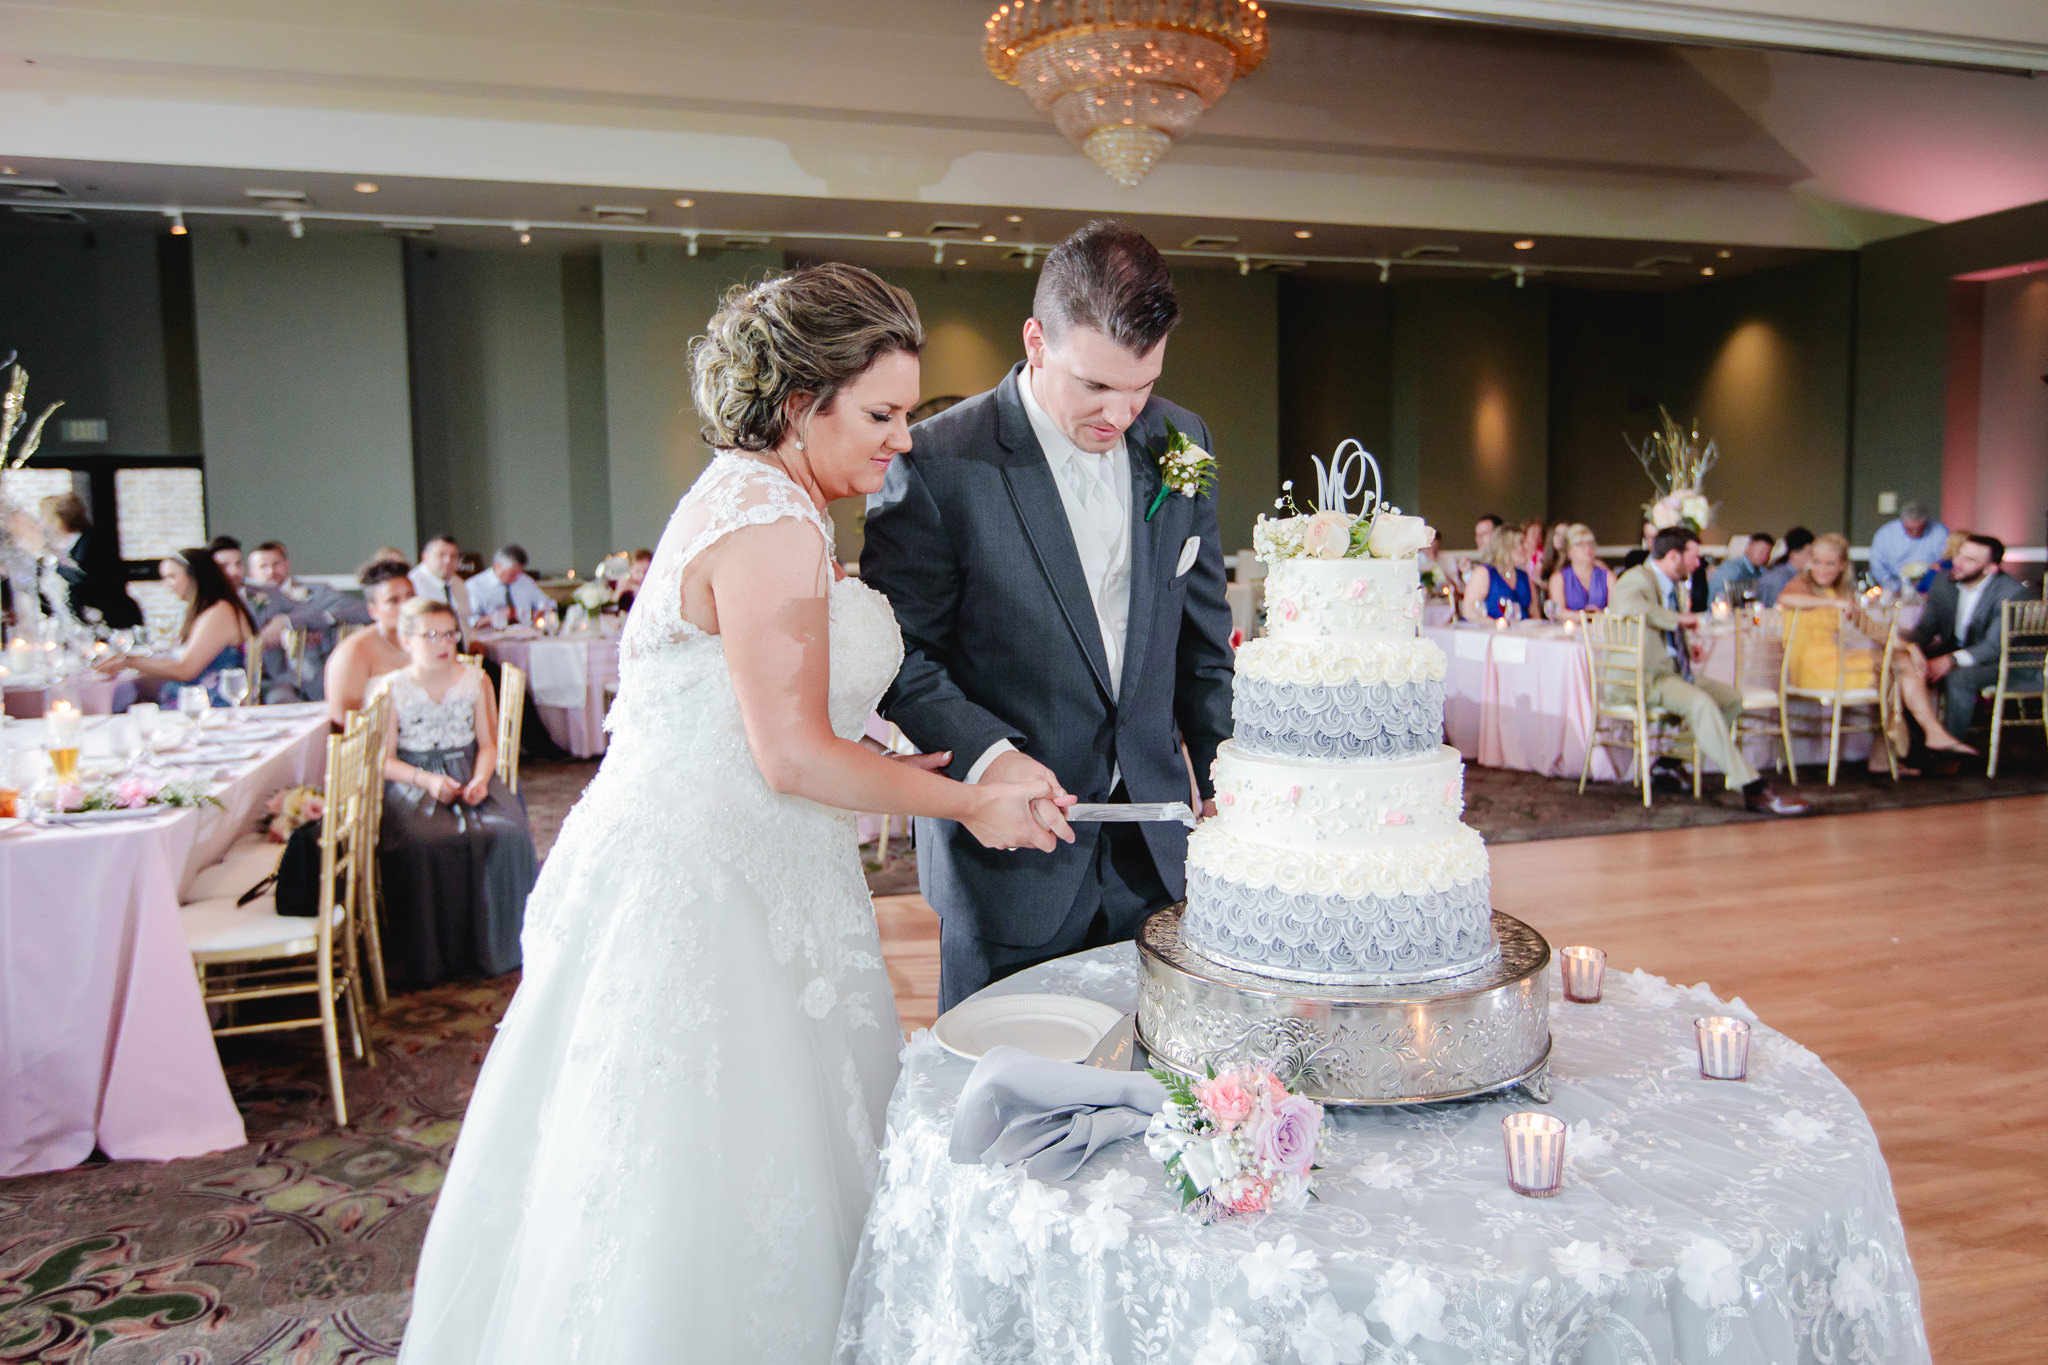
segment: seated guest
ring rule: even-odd
[[[653,557],[653,550],[644,548],[637,548],[631,552],[628,576],[614,585],[613,590],[614,600],[622,612],[630,611],[642,588]]]
[[[138,655],[111,655],[97,661],[93,667],[111,674],[126,668],[165,681],[159,696],[166,705],[174,705],[181,689],[191,686],[205,690],[217,706],[231,704],[219,690],[220,674],[229,669],[247,669],[249,646],[257,637],[256,626],[241,598],[206,547],[175,552],[159,563],[159,579],[188,605],[180,636],[183,648],[175,659]]]
[[[57,556],[57,572],[66,585],[69,611],[80,620],[92,620],[90,613],[111,630],[131,629],[142,625],[142,613],[126,589],[126,572],[112,542],[95,535],[83,499],[74,491],[45,497],[40,504],[41,517],[47,527],[46,543]]]
[[[1653,521],[1645,520],[1640,525],[1641,537],[1639,546],[1628,551],[1622,560],[1622,572],[1624,573],[1642,563],[1646,562],[1650,555],[1650,547],[1658,529]]]
[[[1552,567],[1548,562],[1545,525],[1540,518],[1532,518],[1522,524],[1520,529],[1521,543],[1521,555],[1520,566],[1528,571],[1532,583],[1539,584],[1545,582]]]
[[[467,586],[461,570],[462,557],[459,545],[452,537],[442,534],[431,538],[422,548],[420,562],[411,572],[415,596],[445,603],[457,613],[458,621],[466,626],[471,617]]]
[[[493,690],[482,670],[457,659],[461,636],[450,606],[417,597],[400,610],[399,633],[410,662],[378,683],[392,698],[393,720],[384,763],[386,791],[378,854],[386,909],[384,942],[387,971],[394,983],[417,989],[449,978],[497,976],[519,967],[524,906],[536,876],[536,856],[524,803],[495,776],[497,721]]]
[[[1931,590],[1936,567],[1943,558],[1949,531],[1938,519],[1933,519],[1924,504],[1915,501],[1904,504],[1897,518],[1880,526],[1871,540],[1869,563],[1871,576],[1881,588],[1893,593],[1901,591],[1904,571],[1910,567],[1914,570],[1912,581],[1917,590],[1924,592]]]
[[[269,539],[247,554],[244,596],[264,643],[264,702],[274,704],[322,700],[324,663],[334,646],[340,624],[367,624],[372,620],[364,601],[323,584],[300,582],[293,577],[287,549],[281,542]],[[291,628],[301,632],[301,647],[295,660],[285,649],[285,635]]]
[[[1924,610],[1914,628],[1902,633],[1908,648],[1898,662],[1902,693],[1910,699],[1916,682],[1930,692],[1938,684],[1942,690],[1941,725],[1931,726],[1923,719],[1930,748],[1970,751],[1958,741],[1948,746],[1935,742],[1938,734],[1950,739],[1970,726],[1981,689],[1996,682],[2002,642],[2004,603],[2026,596],[2024,585],[2001,570],[2004,546],[1996,537],[1973,534],[1957,551],[1950,571],[1931,585]],[[2028,669],[2021,682],[2038,682]]]
[[[1698,535],[1681,525],[1657,532],[1647,561],[1621,574],[1614,585],[1611,613],[1645,620],[1642,663],[1649,705],[1678,715],[1696,740],[1700,753],[1721,768],[1730,790],[1741,789],[1748,809],[1771,815],[1798,815],[1809,809],[1804,802],[1780,796],[1749,763],[1732,739],[1732,724],[1743,708],[1740,691],[1719,681],[1694,675],[1694,654],[1683,632],[1699,624],[1699,616],[1682,608],[1681,591],[1699,565]]]
[[[349,712],[361,709],[375,679],[406,666],[410,658],[400,642],[398,630],[401,608],[415,596],[407,564],[378,558],[358,572],[373,628],[352,634],[336,646],[325,663],[323,692],[331,722],[338,728],[344,725]]]
[[[472,625],[489,623],[503,626],[518,622],[531,623],[537,616],[554,614],[555,604],[527,572],[528,556],[522,546],[509,544],[496,551],[490,569],[469,579],[466,585]]]
[[[393,562],[403,565],[410,571],[411,561],[405,551],[393,546],[386,546],[380,548],[372,557],[369,563],[385,562]]]
[[[1761,573],[1756,582],[1756,598],[1767,607],[1776,605],[1779,595],[1788,582],[1806,569],[1814,539],[1813,532],[1802,526],[1796,526],[1786,533],[1784,540],[1784,553],[1776,563]]]
[[[1503,526],[1495,533],[1467,576],[1463,602],[1463,616],[1468,621],[1485,621],[1505,617],[1520,619],[1529,617],[1534,609],[1532,581],[1526,567],[1523,536]]]
[[[1608,570],[1597,561],[1597,539],[1591,528],[1583,524],[1572,524],[1566,527],[1566,560],[1550,578],[1547,591],[1549,599],[1559,612],[1569,611],[1602,610],[1608,606],[1610,576]]]
[[[1731,542],[1729,557],[1709,574],[1708,588],[1710,600],[1724,597],[1731,602],[1735,600],[1737,584],[1754,584],[1759,578],[1769,561],[1775,539],[1768,533],[1751,533],[1739,547]]]
[[[1829,690],[1869,689],[1877,685],[1882,644],[1872,640],[1859,609],[1862,598],[1854,591],[1847,538],[1829,532],[1814,539],[1806,569],[1789,581],[1777,598],[1779,608],[1800,610],[1798,619],[1785,640],[1787,680],[1792,687]],[[1922,726],[1929,750],[1975,753],[1944,728],[1934,707],[1923,673],[1900,669],[1900,693],[1906,708]],[[1837,650],[1839,613],[1848,615],[1847,651]],[[1900,753],[1905,747],[1898,737],[1886,736]]]

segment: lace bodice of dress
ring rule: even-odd
[[[752,884],[769,907],[771,942],[779,962],[801,951],[817,973],[802,1002],[815,1019],[833,1007],[843,970],[868,954],[856,944],[873,939],[872,910],[855,850],[853,813],[773,791],[762,778],[747,739],[720,636],[705,633],[681,617],[682,572],[695,557],[734,531],[792,518],[816,529],[831,554],[833,529],[806,494],[775,465],[728,451],[717,456],[678,505],[661,539],[621,639],[619,692],[605,723],[611,738],[603,765],[563,833],[619,846],[633,842],[632,866],[653,868],[674,885],[655,888],[673,905],[709,877],[734,876]],[[886,598],[855,580],[840,580],[829,588],[829,718],[835,734],[855,739],[901,663],[901,638]],[[570,929],[528,909],[527,956],[570,940]]]
[[[466,668],[438,702],[404,670],[386,676],[381,685],[392,694],[398,750],[413,752],[465,749],[476,742],[475,710],[482,674],[474,668]]]

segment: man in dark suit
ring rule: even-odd
[[[1969,727],[1981,689],[1996,682],[2002,637],[2004,603],[2026,595],[2024,586],[2001,570],[2003,542],[1988,535],[1970,535],[1956,553],[1949,573],[1933,582],[1917,626],[1904,635],[1910,647],[1899,666],[1920,672],[1931,688],[1939,687],[1942,699],[1942,722],[1951,734],[1961,737]]]
[[[53,547],[58,555],[57,572],[67,586],[69,607],[74,616],[86,621],[88,611],[98,612],[99,620],[112,630],[132,629],[142,624],[142,613],[126,589],[126,571],[112,543],[94,533],[84,501],[73,491],[44,498],[40,510],[55,533]]]
[[[883,489],[869,500],[862,577],[889,597],[903,631],[906,659],[881,708],[925,752],[952,751],[951,775],[966,781],[1046,778],[1085,801],[1171,802],[1190,798],[1189,757],[1206,807],[1212,756],[1230,730],[1231,626],[1214,498],[1165,488],[1160,465],[1172,425],[1206,450],[1210,438],[1201,418],[1151,394],[1179,308],[1167,268],[1148,240],[1115,224],[1091,224],[1048,254],[1023,334],[1027,358],[996,387],[914,427],[912,452],[894,462]],[[1048,857],[984,849],[955,823],[918,820],[920,886],[942,920],[942,1009],[995,980],[1081,948],[1131,939],[1146,914],[1183,896],[1187,831],[1177,823],[1083,824]]]

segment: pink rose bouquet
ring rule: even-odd
[[[1203,1221],[1226,1214],[1262,1214],[1275,1208],[1300,1209],[1309,1197],[1324,1113],[1321,1106],[1291,1091],[1266,1067],[1247,1067],[1193,1080],[1165,1070],[1151,1073],[1167,1088],[1168,1101],[1150,1122],[1145,1137],[1148,1151],[1163,1164],[1180,1191],[1183,1210]]]

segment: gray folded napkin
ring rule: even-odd
[[[1144,1072],[1118,1071],[1047,1059],[1014,1047],[998,1046],[983,1055],[970,1075],[955,1112],[949,1152],[956,1163],[1008,1166],[1021,1164],[1031,1178],[1051,1182],[1069,1180],[1094,1152],[1114,1141],[1143,1132],[1166,1098],[1163,1086]]]

